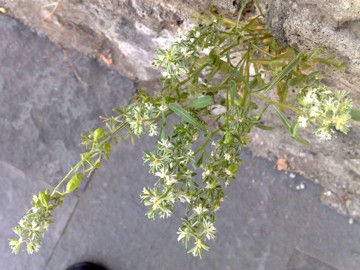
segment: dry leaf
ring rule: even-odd
[[[274,167],[274,169],[281,171],[283,171],[290,170],[291,168],[287,161],[285,159],[279,158],[276,163]]]
[[[113,62],[111,56],[111,55],[107,57],[105,55],[101,54],[100,53],[99,60],[101,61],[108,65],[111,65]]]

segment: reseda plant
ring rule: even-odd
[[[139,137],[145,134],[157,137],[154,151],[144,153],[144,162],[149,165],[149,171],[157,180],[153,186],[144,188],[140,198],[148,208],[147,216],[154,219],[171,217],[176,204],[181,203],[186,206],[182,223],[178,231],[178,237],[194,256],[202,256],[203,250],[209,250],[208,241],[216,237],[216,213],[225,197],[225,189],[234,180],[241,162],[240,149],[250,142],[250,131],[254,128],[272,130],[261,121],[264,114],[270,107],[279,115],[291,137],[302,143],[309,143],[298,134],[298,129],[313,126],[315,135],[328,140],[339,131],[345,133],[349,130],[349,119],[359,120],[359,111],[352,109],[352,103],[344,91],[334,93],[321,82],[323,75],[340,66],[338,62],[320,56],[323,51],[317,50],[307,55],[279,45],[261,21],[262,16],[257,16],[244,21],[234,21],[223,17],[212,7],[209,15],[197,15],[199,26],[195,26],[186,36],[165,49],[159,50],[153,64],[163,72],[163,88],[150,94],[140,89],[129,105],[115,110],[116,116],[103,119],[107,128],[99,128],[81,137],[86,149],[80,156],[80,160],[52,191],[41,192],[33,198],[32,207],[13,230],[19,237],[9,241],[14,253],[18,253],[24,243],[29,253],[39,250],[40,238],[52,223],[54,210],[60,206],[66,196],[78,188],[85,174],[89,175],[100,166],[109,156],[112,144],[133,136]],[[178,123],[172,124],[168,119],[171,114],[177,115]],[[320,65],[324,73],[317,71]]]

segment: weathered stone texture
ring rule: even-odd
[[[341,1],[329,0],[320,0],[316,1],[306,0],[261,0],[266,12],[267,23],[275,37],[281,42],[306,52],[322,46],[329,52],[334,53],[348,62],[348,66],[344,72],[335,72],[324,81],[335,89],[343,89],[349,91],[354,101],[354,107],[360,108],[360,40],[359,36],[360,6],[360,1],[352,0]],[[285,130],[280,122],[276,122],[277,116],[273,114],[267,116],[268,123],[273,123],[276,127],[273,132],[256,131],[253,135],[252,148],[255,153],[265,157],[275,159],[279,157],[285,157],[290,163],[293,168],[322,185],[325,189],[321,200],[341,212],[360,219],[360,127],[358,123],[354,123],[348,135],[337,134],[337,138],[329,142],[316,139],[312,134],[304,132],[304,136],[311,142],[311,146],[307,147],[293,142],[284,132]]]
[[[88,1],[70,0],[44,0],[30,1],[26,0],[14,1],[2,0],[0,6],[8,8],[8,14],[20,20],[38,32],[46,35],[55,43],[66,48],[75,48],[80,51],[95,58],[132,79],[144,81],[153,80],[159,77],[159,73],[152,69],[151,63],[155,50],[168,43],[186,30],[189,25],[189,15],[196,10],[205,10],[212,4],[216,4],[229,11],[235,11],[239,1],[223,1],[217,0],[195,1],[181,1],[171,0],[167,1],[145,0],[92,0]]]
[[[360,74],[360,1],[356,0],[346,0],[342,1],[332,0],[319,0],[315,1],[311,0],[261,0],[264,6],[267,14],[266,20],[276,38],[283,43],[304,51],[312,50],[318,47],[322,47],[343,57],[349,61],[349,65],[348,70],[352,73]]]
[[[7,9],[8,14],[18,19],[38,32],[47,36],[55,43],[66,48],[74,48],[97,59],[104,64],[134,80],[145,81],[153,81],[159,77],[159,73],[153,70],[150,65],[155,49],[165,46],[188,29],[190,23],[189,16],[192,12],[205,10],[212,4],[218,5],[228,14],[234,13],[238,8],[241,1],[201,0],[187,1],[170,0],[166,1],[146,0],[91,0],[87,1],[73,0],[24,0],[14,1],[0,0],[0,6]],[[349,65],[344,73],[335,73],[325,82],[331,86],[349,91],[356,107],[360,106],[360,1],[356,0],[337,1],[333,0],[260,0],[265,11],[267,22],[272,32],[279,41],[303,51],[308,51],[318,47],[323,47],[348,61]],[[276,128],[274,132],[254,131],[251,148],[254,152],[272,159],[284,157],[289,161],[293,169],[301,172],[326,188],[322,198],[324,202],[334,207],[340,212],[360,219],[360,180],[360,125],[354,124],[348,136],[340,135],[332,142],[317,141],[310,133],[304,135],[312,142],[312,147],[305,147],[294,142],[284,132],[285,130],[274,115],[269,115],[265,121],[269,124],[273,124]]]

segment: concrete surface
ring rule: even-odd
[[[113,270],[156,269],[194,269],[291,270],[357,270],[360,263],[360,223],[349,224],[349,219],[322,205],[319,199],[322,188],[296,174],[274,171],[272,162],[254,156],[246,149],[243,153],[244,162],[236,180],[228,191],[217,221],[218,238],[211,243],[212,249],[200,260],[187,254],[182,244],[176,241],[176,232],[179,225],[181,213],[179,208],[171,219],[153,221],[146,218],[145,208],[140,202],[139,195],[144,185],[151,185],[153,180],[147,173],[147,167],[142,165],[141,152],[145,149],[151,149],[151,141],[146,139],[138,141],[133,145],[126,143],[116,146],[109,162],[103,167],[73,196],[57,211],[56,224],[51,227],[44,240],[44,247],[35,255],[11,255],[6,240],[12,236],[10,229],[29,207],[32,194],[48,186],[54,185],[79,155],[80,133],[99,124],[98,115],[109,115],[112,107],[121,103],[125,104],[135,88],[131,81],[72,51],[65,52],[52,44],[47,39],[36,35],[14,20],[0,14],[0,121],[2,128],[0,134],[0,183],[1,187],[0,206],[1,242],[0,269],[62,270],[71,263],[83,260],[89,260],[103,263]],[[296,189],[301,183],[306,189]]]
[[[35,1],[21,0],[14,1],[0,0],[0,6],[7,14],[16,18],[63,48],[74,49],[99,60],[102,64],[140,83],[154,81],[160,74],[151,67],[151,61],[156,49],[165,47],[179,35],[183,35],[190,26],[189,16],[194,12],[206,10],[212,4],[220,6],[222,14],[233,16],[241,5],[241,1],[223,0],[120,0],[116,1],[104,0],[79,1],[69,0],[39,0]],[[324,81],[335,90],[344,90],[349,92],[356,108],[360,108],[360,42],[359,33],[360,4],[359,0],[346,0],[342,1],[328,0],[261,0],[269,29],[278,40],[304,52],[321,47],[349,62],[345,72],[333,72]],[[305,147],[284,134],[284,127],[278,116],[269,110],[263,119],[267,125],[276,127],[272,133],[261,130],[253,130],[253,141],[250,147],[254,153],[275,161],[279,158],[286,158],[293,170],[322,185],[329,196],[322,196],[322,202],[336,209],[340,213],[348,215],[360,221],[360,185],[358,180],[360,176],[360,123],[353,123],[348,135],[337,134],[337,138],[329,142],[317,139],[310,129],[304,130],[303,134],[313,145]],[[53,171],[59,168],[68,167],[68,163],[49,164],[44,171],[41,160],[32,165],[40,171],[49,172],[49,176],[55,175]],[[42,124],[41,116],[48,108],[32,112],[33,123]],[[52,146],[54,150],[66,148],[60,139]],[[64,130],[60,128],[61,132],[57,133],[73,138],[71,129]],[[245,13],[254,14],[255,8],[250,4],[245,9]],[[48,151],[43,151],[43,160],[52,155]],[[90,86],[97,77],[90,75]],[[71,119],[67,112],[62,112],[66,119]],[[64,98],[68,104],[75,103]],[[39,134],[47,138],[49,134]],[[80,100],[78,105],[86,104]],[[17,160],[22,158],[15,155]]]

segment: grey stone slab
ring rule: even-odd
[[[287,270],[337,270],[337,269],[333,267],[328,265],[323,262],[304,253],[297,250],[295,250],[289,262]]]
[[[7,244],[9,238],[13,238],[17,236],[10,229],[16,225],[20,218],[24,215],[31,204],[32,195],[50,186],[43,182],[32,179],[21,171],[5,162],[0,161],[0,186],[2,187],[0,191],[0,204],[1,208],[0,217],[0,224],[1,228],[0,233],[0,269],[23,270],[38,270],[44,268],[69,219],[77,201],[77,197],[71,195],[67,198],[62,206],[62,211],[56,212],[55,219],[55,223],[49,229],[44,239],[42,248],[39,252],[29,256],[26,252],[22,252],[17,255],[12,254],[10,248]]]
[[[65,51],[49,42],[46,38],[38,36],[19,23],[10,18],[0,14],[0,60],[1,64],[0,73],[0,124],[2,128],[0,135],[0,159],[5,161],[24,171],[49,183],[54,184],[60,180],[68,170],[70,166],[75,164],[79,157],[79,152],[83,150],[79,145],[81,134],[87,132],[89,128],[94,128],[102,125],[99,116],[110,116],[113,108],[127,103],[134,90],[134,84],[124,77],[101,66],[96,62],[74,51]]]
[[[349,218],[336,213],[330,209],[322,205],[318,205],[314,214],[314,216],[305,233],[301,238],[298,245],[298,249],[327,263],[336,267],[340,270],[354,270],[359,269],[360,261],[360,223],[349,224]]]
[[[139,140],[134,146],[126,142],[116,147],[108,164],[98,170],[83,196],[69,225],[54,253],[46,269],[59,270],[72,263],[83,260],[90,260],[102,262],[108,265],[110,269],[270,269],[285,270],[299,236],[308,222],[308,217],[316,201],[312,199],[320,190],[309,182],[306,191],[298,192],[294,186],[299,179],[291,179],[286,173],[274,171],[271,163],[259,158],[253,158],[249,152],[245,151],[243,157],[246,160],[237,179],[232,185],[218,215],[216,226],[218,230],[218,238],[210,243],[212,248],[210,252],[206,252],[202,261],[187,254],[182,244],[176,241],[176,232],[180,222],[179,216],[181,209],[177,209],[176,214],[171,219],[151,221],[145,217],[146,208],[140,203],[139,195],[144,185],[152,185],[154,179],[147,174],[147,167],[142,166],[141,149],[152,149],[150,140]]]

